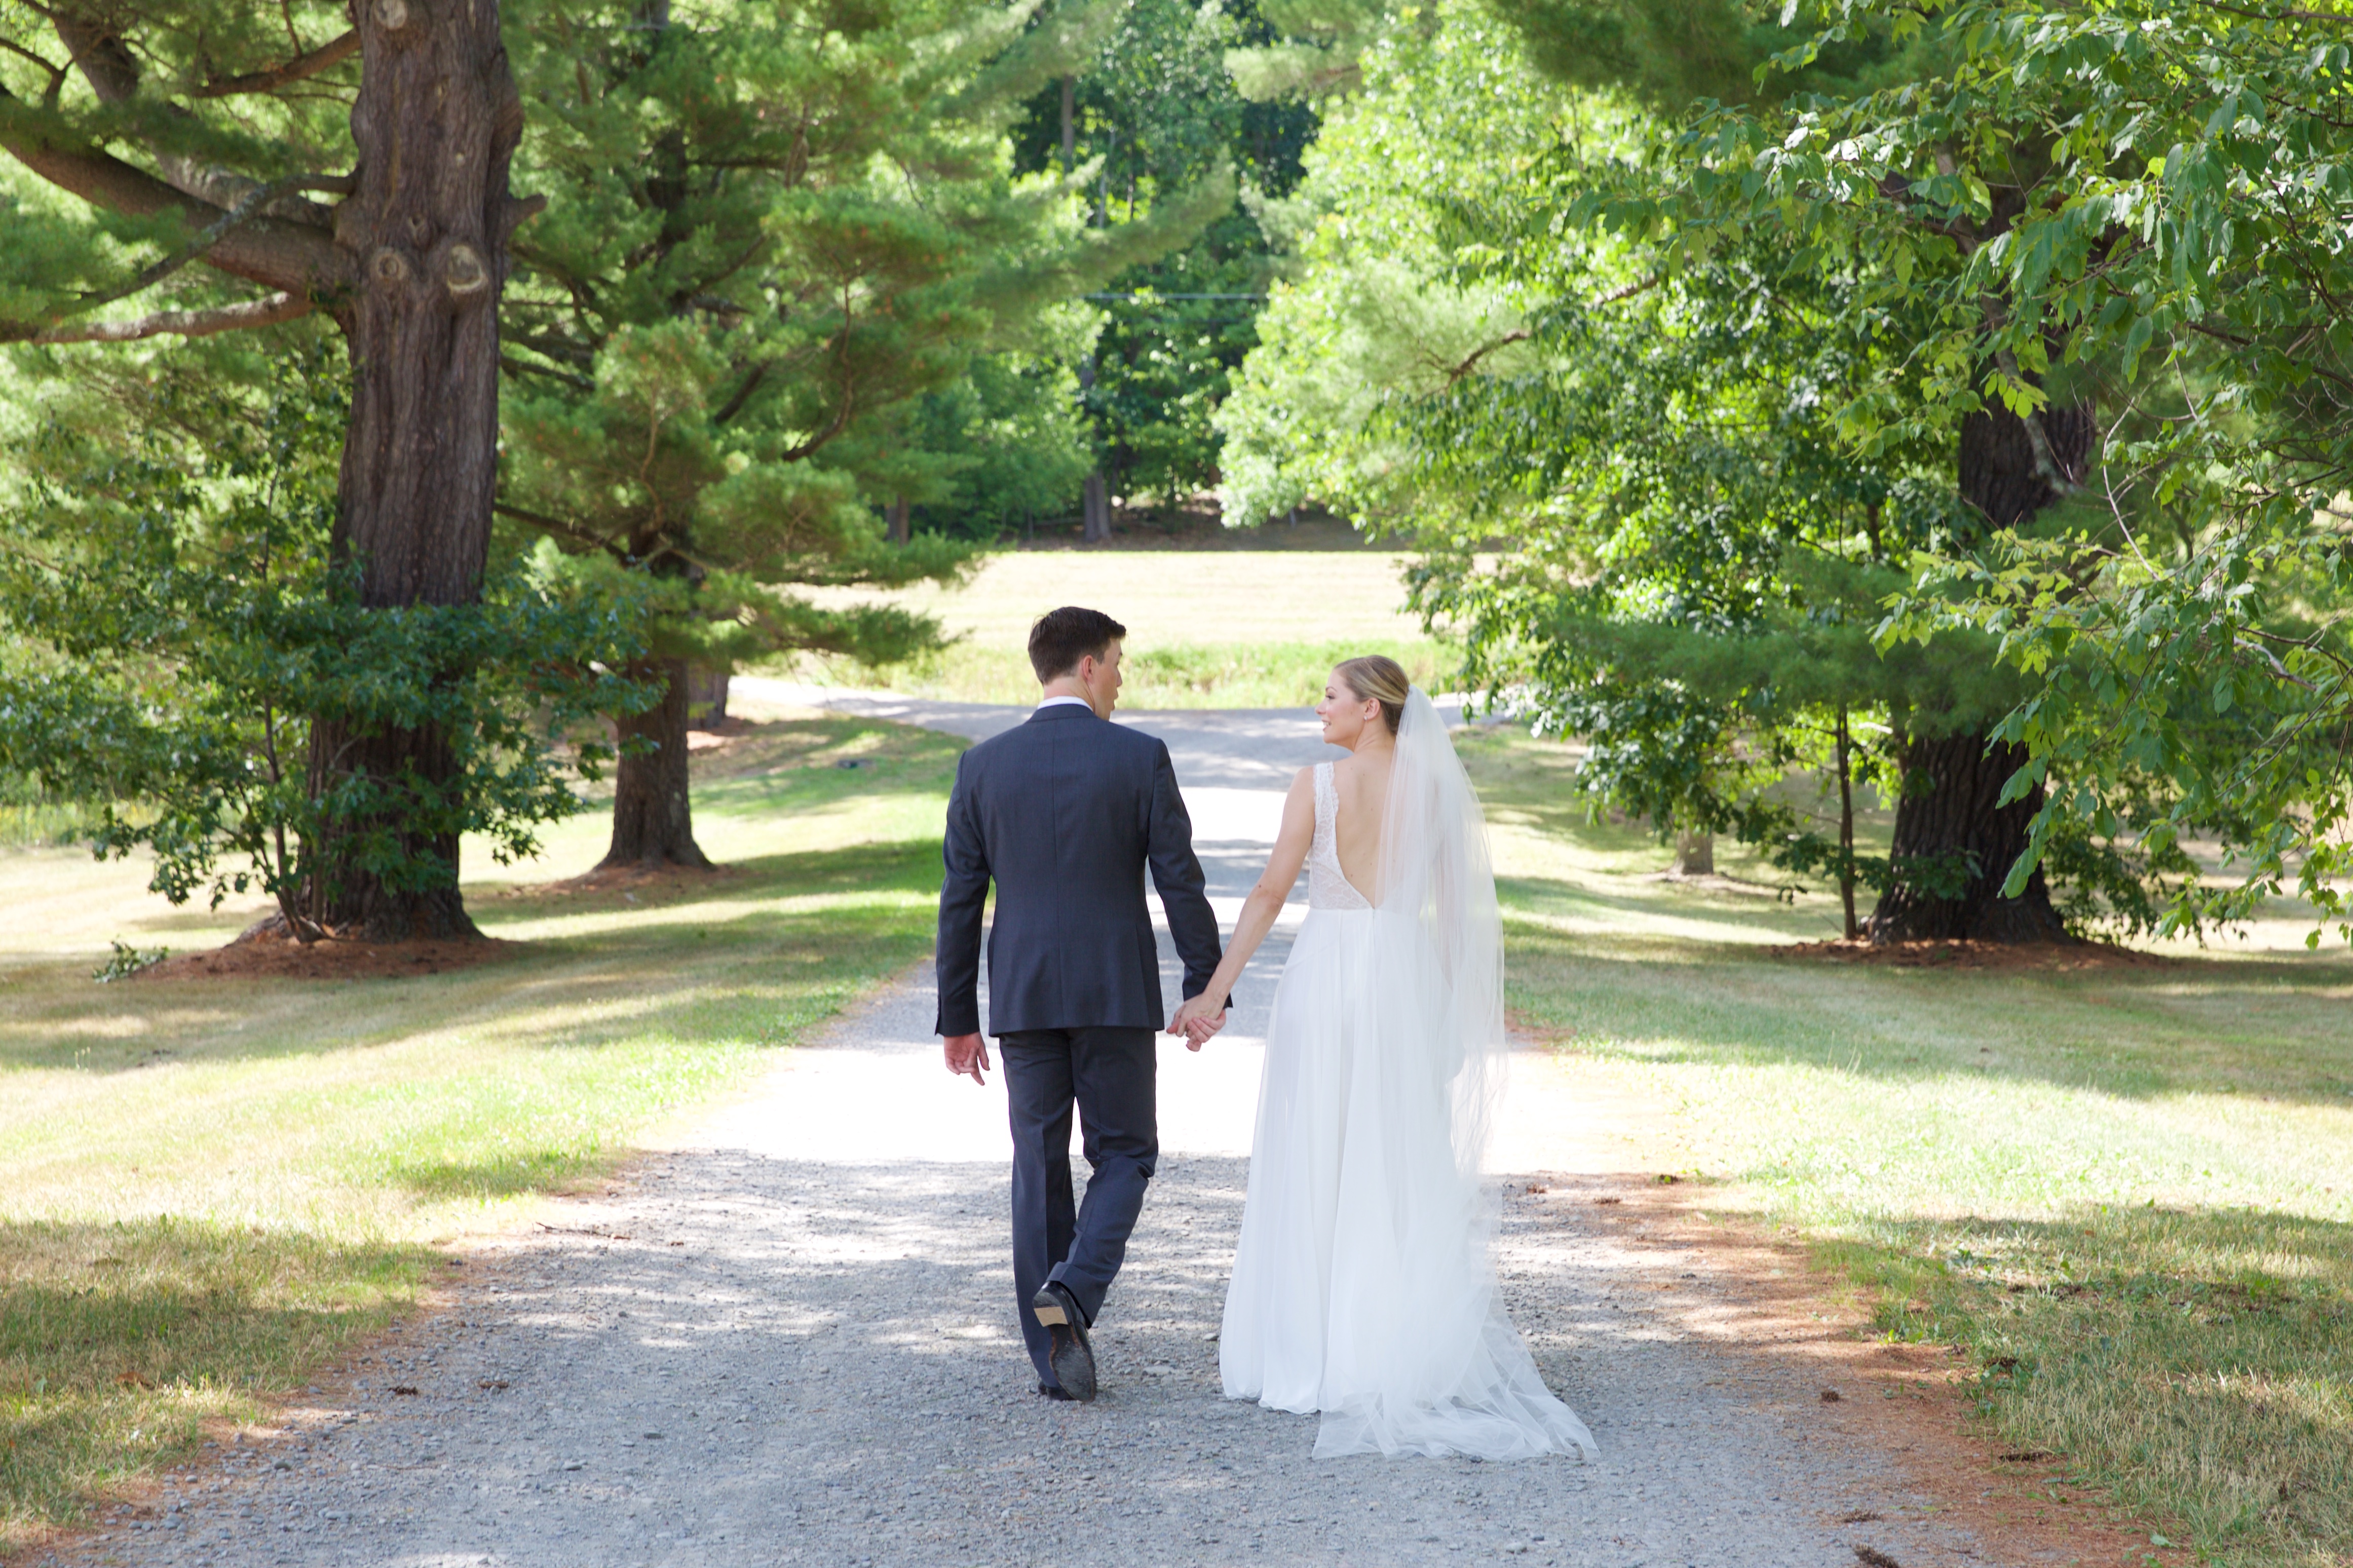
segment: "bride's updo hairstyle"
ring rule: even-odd
[[[1386,656],[1374,655],[1349,658],[1335,668],[1335,675],[1360,700],[1377,701],[1386,728],[1393,737],[1398,733],[1404,707],[1410,694],[1410,681],[1402,666]]]

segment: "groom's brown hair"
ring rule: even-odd
[[[1033,626],[1027,645],[1032,666],[1041,684],[1074,671],[1085,656],[1104,657],[1111,641],[1126,637],[1126,627],[1100,611],[1074,606],[1063,606],[1046,613]]]

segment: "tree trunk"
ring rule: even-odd
[[[729,669],[691,667],[689,676],[690,728],[714,731],[723,728],[727,721],[726,708],[731,675]]]
[[[1678,834],[1675,861],[1669,874],[1676,878],[1712,877],[1715,874],[1713,834],[1684,831]]]
[[[338,208],[335,246],[352,258],[358,285],[339,310],[348,334],[354,375],[332,546],[337,558],[360,563],[359,602],[372,610],[478,600],[490,538],[498,424],[498,303],[506,276],[508,239],[525,206],[510,197],[507,170],[522,130],[522,110],[503,47],[496,1],[363,0],[352,6],[364,65],[352,120],[357,155],[354,194]],[[397,810],[380,822],[355,824],[317,847],[313,908],[323,924],[380,939],[475,935],[456,886],[459,846],[454,836],[418,837],[405,831]],[[378,776],[410,766],[425,789],[454,788],[459,773],[448,737],[425,731],[355,735],[338,723],[313,726],[312,788],[361,771]],[[397,891],[353,860],[358,841],[387,827],[404,848],[441,860],[448,885],[423,891]]]
[[[1112,535],[1112,531],[1107,484],[1103,470],[1099,467],[1086,477],[1082,492],[1083,510],[1082,541],[1090,544],[1107,542]]]
[[[2016,900],[2000,897],[2001,885],[2027,842],[2030,822],[2043,802],[2040,788],[2006,806],[1996,805],[2004,784],[2028,758],[2024,746],[2000,742],[1989,749],[1985,736],[1966,733],[1927,740],[1909,739],[1898,753],[1907,777],[1894,831],[1898,870],[1906,858],[1968,857],[1974,868],[1958,897],[1939,898],[1917,889],[1896,886],[1881,897],[1869,929],[1873,942],[1909,940],[1971,940],[2007,942],[2057,941],[2066,937],[2039,867]]]
[[[894,544],[904,545],[911,542],[911,525],[909,505],[904,496],[893,498],[886,511],[889,541]]]
[[[1839,874],[1844,939],[1853,942],[1862,934],[1857,917],[1851,727],[1849,710],[1843,705],[1839,709],[1835,732],[1836,763],[1840,798],[1840,861]]]
[[[1899,753],[1905,776],[1890,851],[1899,871],[1906,859],[1968,855],[1974,865],[1961,895],[1947,900],[1898,885],[1882,896],[1868,927],[1873,942],[1964,939],[2011,942],[2063,940],[2066,935],[2039,867],[2016,900],[2000,898],[2000,889],[2026,844],[2028,824],[2044,802],[2041,788],[2003,808],[1995,805],[2007,780],[2027,759],[2024,748],[1974,732],[1905,741]],[[2097,428],[2089,405],[2047,406],[2032,424],[1998,405],[1966,418],[1958,437],[1957,476],[1961,494],[1992,529],[2016,527],[2060,498],[2061,487],[2082,482]]]
[[[649,710],[618,720],[620,740],[650,742],[650,748],[637,755],[624,753],[617,765],[612,835],[607,854],[598,868],[670,864],[701,869],[712,866],[694,840],[691,828],[688,744],[688,667],[683,658],[651,660],[632,671],[633,679],[664,678],[666,683],[663,700]]]

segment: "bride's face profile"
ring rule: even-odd
[[[1322,739],[1355,752],[1370,726],[1381,726],[1379,703],[1374,700],[1359,698],[1335,672],[1327,680],[1323,698],[1313,710],[1323,722]]]

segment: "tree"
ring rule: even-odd
[[[0,337],[56,342],[203,335],[327,313],[348,340],[351,387],[332,544],[356,605],[373,612],[477,602],[489,548],[497,431],[498,307],[512,230],[534,207],[509,195],[507,167],[522,126],[495,5],[291,3],[265,12],[208,0],[132,8],[68,3],[12,10],[0,24],[0,144],[26,174],[72,200],[31,202],[5,195],[13,240],[0,267]],[[448,828],[391,819],[339,822],[319,854],[332,871],[322,921],[381,936],[470,934],[454,875],[459,840]],[[347,732],[332,719],[311,726],[310,788],[331,795],[351,780],[409,774],[453,784],[462,771],[452,737],[430,724]],[[453,868],[427,886],[392,887],[366,869],[367,845],[382,835]],[[174,307],[125,319],[100,313],[116,301],[171,294]],[[184,270],[197,261],[233,284],[206,282]]]
[[[2052,847],[2085,831],[2126,833],[2161,858],[2192,833],[2213,835],[2242,869],[2235,887],[2184,877],[2168,890],[2170,929],[2235,918],[2288,881],[2353,935],[2343,894],[2353,728],[2346,530],[2335,512],[2353,452],[2344,257],[2346,18],[2330,8],[2042,5],[1974,0],[1920,7],[1833,4],[1818,11],[1823,28],[1773,62],[1787,70],[1876,37],[1913,64],[1898,78],[1778,110],[1713,109],[1690,125],[1665,192],[1617,192],[1609,216],[1690,254],[1769,223],[1810,266],[1863,269],[1862,309],[1899,303],[1917,322],[1902,360],[1910,385],[1866,384],[1841,413],[1861,447],[1933,437],[1957,442],[1961,489],[1984,520],[1981,533],[1936,563],[1887,636],[1919,637],[1958,624],[1999,634],[2004,656],[2039,686],[1988,738],[2007,806],[2031,806],[2028,840],[2009,864],[2004,892],[2022,888]]]
[[[1109,495],[1157,496],[1171,503],[1216,483],[1221,455],[1212,416],[1250,345],[1272,258],[1259,217],[1268,201],[1284,198],[1300,177],[1300,153],[1314,132],[1314,111],[1300,101],[1248,100],[1238,92],[1222,64],[1229,50],[1272,37],[1255,4],[1202,7],[1176,0],[1124,0],[1113,30],[1082,70],[1034,96],[1014,131],[1017,168],[1038,174],[1086,169],[1090,221],[1100,225],[1145,217],[1218,169],[1231,165],[1243,182],[1244,205],[1222,211],[1186,245],[1122,271],[1092,297],[1103,316],[1100,334],[1082,365],[1082,393],[1101,467],[1087,510],[1090,541],[1109,536]]]
[[[153,853],[152,889],[174,901],[259,890],[276,902],[280,928],[306,942],[322,933],[348,870],[400,899],[446,892],[456,865],[430,846],[469,833],[486,836],[501,862],[535,853],[535,826],[580,810],[574,773],[595,776],[610,749],[570,732],[629,696],[617,674],[638,648],[641,618],[610,604],[565,604],[524,575],[494,578],[483,603],[370,610],[350,590],[358,566],[332,552],[337,451],[346,420],[332,373],[336,347],[314,331],[304,347],[259,361],[233,352],[235,376],[201,343],[140,362],[76,360],[38,388],[39,426],[7,455],[16,477],[0,552],[0,643],[14,654],[0,673],[0,773],[30,775],[63,797],[94,803],[98,854]],[[385,731],[428,731],[445,741],[448,769],[335,770],[322,789],[311,760],[320,731],[359,737]]]
[[[1886,301],[1865,310],[1858,273],[1797,264],[1769,232],[1679,260],[1656,241],[1564,221],[1591,192],[1659,177],[1661,120],[1620,96],[1547,84],[1499,24],[1458,8],[1386,35],[1356,56],[1361,98],[1331,110],[1303,196],[1318,215],[1295,289],[1280,296],[1225,421],[1231,442],[1230,505],[1249,516],[1315,494],[1422,547],[1413,602],[1464,637],[1471,676],[1590,742],[1580,787],[1651,819],[1661,834],[1731,832],[1766,846],[1785,868],[1833,875],[1857,935],[1857,884],[1878,889],[1877,934],[1905,936],[1928,910],[1943,931],[2032,939],[2058,933],[2062,920],[2040,875],[2005,898],[2001,877],[2024,847],[2034,807],[2000,799],[2016,759],[1984,761],[1981,738],[2027,690],[1986,635],[1953,628],[1918,649],[1874,647],[1883,599],[1903,588],[1915,552],[1960,548],[1980,531],[1938,439],[1891,440],[1858,455],[1834,416],[1868,386],[1906,387],[1900,359],[1913,323]],[[2167,870],[2083,838],[2058,858],[2073,913],[2147,921],[2147,879]],[[1852,801],[1863,783],[1900,800],[1894,853],[1857,853]],[[1819,772],[1831,806],[1820,820],[1790,801],[1783,781],[1793,767]],[[1509,543],[1492,569],[1477,564],[1499,536]]]
[[[2216,496],[2263,497],[2304,520],[2331,491],[2278,487],[2247,455],[2300,440],[2293,364],[2257,383],[2269,427],[2200,418],[2201,408],[2241,405],[2232,368],[2184,330],[2160,374],[2133,365],[2134,349],[2168,331],[2154,276],[2120,298],[2111,269],[2162,270],[2164,245],[2102,248],[2116,208],[2072,197],[2107,171],[2034,129],[2073,121],[2087,41],[2147,55],[2103,119],[2106,159],[2146,134],[2165,80],[2222,58],[2142,48],[2123,21],[1997,4],[1933,8],[1926,26],[1890,8],[1848,7],[1821,37],[1709,5],[1512,5],[1525,55],[1647,116],[1613,147],[1592,144],[1593,112],[1564,109],[1549,132],[1496,95],[1483,135],[1525,162],[1526,192],[1481,178],[1412,29],[1394,24],[1354,57],[1366,84],[1431,73],[1351,133],[1327,124],[1325,143],[1378,137],[1338,201],[1353,260],[1325,268],[1314,308],[1270,311],[1299,348],[1260,355],[1229,410],[1238,500],[1274,505],[1310,489],[1415,524],[1461,554],[1504,516],[1531,537],[1493,583],[1432,569],[1424,606],[1464,616],[1492,678],[1542,672],[1526,694],[1574,699],[1579,723],[1601,728],[1590,783],[1696,819],[1721,808],[1781,845],[1782,859],[1882,881],[1873,934],[2036,938],[2088,917],[2178,929],[2244,907],[2202,890],[2179,846],[2192,829],[2236,845],[2262,824],[2253,882],[2300,860],[2306,892],[2338,853],[2313,825],[2342,820],[2343,762],[2314,748],[2341,725],[2342,630],[2310,614],[2336,592],[2337,541],[2302,521],[2242,554],[2198,544]],[[1775,716],[1794,684],[1759,645],[1727,665],[1749,626],[1672,550],[1679,538],[1750,570],[1755,612],[1839,625],[1855,666],[1844,700],[1802,724],[1852,761],[1856,719],[1889,721],[1884,779],[1899,801],[1893,856],[1878,868],[1751,812],[1766,775],[1744,772],[1795,739]],[[2228,570],[2252,580],[2236,596],[2284,669],[2279,704],[2257,720],[2242,697],[2185,714],[2179,683],[2194,664],[2151,665],[2117,616],[2165,610],[2185,650],[2226,631],[2189,611]],[[1948,677],[1936,691],[1870,662],[1862,639],[1899,578],[1825,600],[1817,545],[1926,577],[1910,609],[1871,639],[1899,666],[1919,654]],[[2311,352],[2315,310],[2274,281],[2241,341]],[[1895,480],[1958,505],[1871,506],[1868,549],[1836,538],[1862,489]],[[1767,520],[1842,465],[1852,471],[1801,509],[1822,527],[1788,531]],[[2163,171],[2117,199],[2146,219],[2165,197]],[[2224,780],[2262,774],[2274,811],[2249,811]],[[2105,712],[2124,693],[2158,704],[2120,731]],[[1377,277],[1394,256],[1425,270],[1404,284]],[[1798,394],[1772,422],[1752,418],[1782,388]],[[1313,369],[1323,344],[1358,374]],[[2285,74],[2303,58],[2281,42],[2266,56]],[[2049,48],[2022,64],[2011,44],[2030,35]],[[1704,609],[1672,637],[1654,623]],[[1694,85],[1736,101],[1691,106]],[[2212,168],[2258,153],[2201,152]],[[1475,103],[1485,82],[1447,79]],[[1440,172],[1423,142],[1460,161]],[[2312,123],[2279,140],[2309,148]]]
[[[585,582],[625,574],[648,580],[659,617],[643,674],[665,685],[666,700],[624,727],[608,864],[708,864],[693,837],[686,767],[686,673],[691,661],[723,667],[754,652],[817,648],[884,663],[936,643],[933,623],[892,609],[828,610],[786,590],[792,584],[898,584],[961,571],[970,546],[935,534],[891,542],[877,506],[930,496],[941,456],[923,449],[920,401],[963,380],[976,353],[1035,347],[1048,310],[1131,263],[1181,243],[1231,202],[1230,176],[1210,164],[1140,222],[1082,232],[1065,181],[1012,175],[1004,129],[1015,105],[1091,50],[1108,15],[1074,8],[1047,15],[955,0],[843,0],[710,14],[577,0],[545,0],[522,14],[518,52],[533,122],[522,158],[553,198],[549,216],[517,251],[501,515],[552,540]]]

